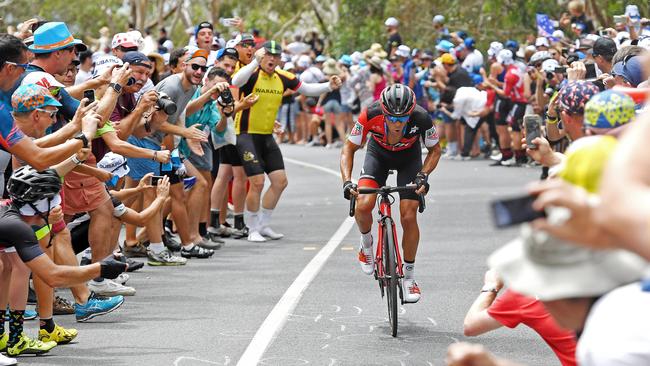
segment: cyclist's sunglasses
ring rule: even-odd
[[[385,115],[385,119],[392,123],[403,123],[408,121],[410,117],[409,115],[401,116],[399,116]]]
[[[208,68],[208,66],[204,66],[197,64],[190,64],[192,69],[192,70],[197,71],[200,69],[203,73],[207,72]]]

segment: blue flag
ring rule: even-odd
[[[553,41],[558,41],[552,37],[552,35],[555,29],[552,21],[547,14],[537,13],[536,16],[538,35],[544,37],[551,39]]]

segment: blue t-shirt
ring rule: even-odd
[[[225,128],[223,132],[216,131],[216,126],[221,119],[221,115],[216,104],[216,101],[211,100],[204,104],[202,108],[193,114],[186,116],[185,123],[187,128],[198,123],[200,129],[207,133],[212,133],[212,134],[222,138],[225,133]],[[182,138],[179,147],[179,151],[186,157],[190,156],[190,150],[185,138]],[[197,87],[197,89],[189,101],[194,100],[201,96],[201,89]]]
[[[404,71],[402,84],[409,85],[409,80],[411,76],[411,73],[417,73],[417,68],[412,59],[407,59],[404,63],[403,67]],[[416,80],[413,89],[416,99],[421,99],[424,94],[423,88],[422,87],[417,79],[417,76],[415,76]]]

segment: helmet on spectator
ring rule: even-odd
[[[15,170],[8,182],[7,186],[7,190],[12,200],[21,203],[32,203],[42,199],[47,199],[55,197],[61,189],[61,180],[55,169],[48,169],[39,172],[30,166],[26,165]]]
[[[635,103],[631,97],[621,92],[613,90],[607,90],[593,96],[585,105],[585,118],[584,122],[587,127],[611,129],[627,123],[635,117]]]
[[[384,113],[393,116],[402,116],[410,114],[416,106],[415,93],[408,86],[401,84],[393,84],[384,89],[381,94],[381,106]]]

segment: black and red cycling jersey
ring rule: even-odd
[[[426,147],[432,147],[439,143],[439,136],[430,116],[426,110],[420,106],[416,106],[404,128],[403,137],[395,144],[388,144],[387,137],[387,123],[392,123],[386,121],[379,101],[376,101],[362,111],[348,138],[349,141],[357,145],[362,146],[368,133],[370,133],[375,141],[383,148],[390,151],[398,151],[407,149],[412,147],[421,137]]]

